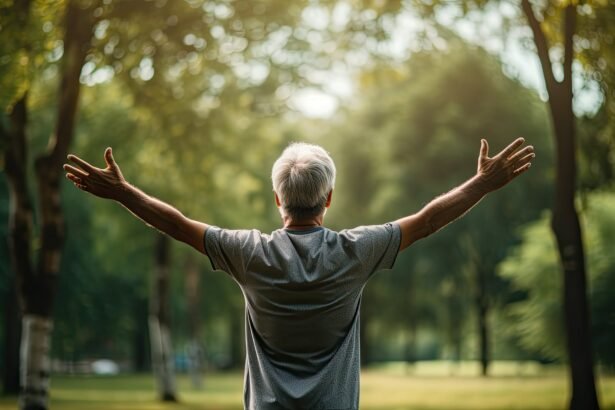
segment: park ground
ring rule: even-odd
[[[495,367],[493,377],[481,378],[465,367],[420,366],[413,368],[398,366],[381,367],[362,371],[361,409],[456,410],[502,410],[506,409],[531,410],[562,410],[566,408],[568,386],[565,371],[561,369],[537,369],[531,366]],[[51,410],[189,410],[206,409],[217,410],[242,409],[242,386],[243,380],[241,372],[206,373],[203,390],[199,391],[193,389],[187,376],[179,376],[179,403],[166,404],[158,401],[155,394],[153,377],[147,374],[106,377],[96,376],[54,376],[52,381]],[[615,410],[615,375],[601,375],[598,380],[598,387],[603,410]],[[16,409],[15,398],[0,398],[0,410]]]

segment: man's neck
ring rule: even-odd
[[[283,217],[283,224],[285,229],[298,230],[308,230],[317,227],[322,226],[324,219],[324,215],[320,215],[315,217],[311,218],[296,220],[286,216]]]

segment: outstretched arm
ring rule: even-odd
[[[73,182],[76,187],[101,198],[111,199],[120,203],[136,216],[149,225],[167,234],[175,239],[186,243],[201,252],[205,253],[203,238],[207,225],[187,218],[177,209],[159,200],[148,195],[126,182],[119,167],[113,157],[111,148],[107,148],[104,155],[107,167],[103,169],[95,167],[75,155],[69,155],[68,159],[78,166],[64,164],[64,169],[67,173],[66,177]]]
[[[488,155],[488,144],[486,140],[481,140],[481,147],[478,161],[477,174],[466,182],[447,193],[433,200],[417,213],[395,221],[401,226],[401,237],[400,250],[404,249],[417,240],[428,236],[434,233],[451,222],[462,216],[481,200],[486,194],[502,187],[524,172],[528,170],[535,155],[532,145],[521,148],[524,143],[524,138],[518,138],[502,151],[491,159]]]

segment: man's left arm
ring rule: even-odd
[[[177,240],[186,243],[202,253],[206,254],[203,238],[208,225],[188,218],[174,207],[147,194],[128,183],[124,178],[119,167],[113,157],[111,148],[107,148],[104,155],[107,167],[103,169],[95,167],[75,155],[69,155],[68,159],[79,167],[65,164],[63,169],[67,172],[66,177],[73,182],[76,187],[98,197],[117,201],[144,222]]]
[[[481,200],[487,194],[504,186],[529,169],[531,162],[535,156],[533,147],[531,145],[521,149],[524,142],[524,138],[518,138],[502,151],[492,158],[488,156],[488,144],[486,140],[481,140],[481,148],[478,161],[477,174],[466,182],[445,194],[434,199],[418,212],[396,221],[401,229],[400,251],[404,249],[417,240],[429,236],[465,214]]]

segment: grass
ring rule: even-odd
[[[410,409],[415,410],[552,410],[566,408],[568,388],[565,372],[561,369],[544,370],[533,365],[514,365],[496,364],[493,368],[494,377],[485,378],[477,377],[475,364],[464,364],[456,367],[441,362],[430,364],[421,364],[409,369],[398,365],[375,368],[362,372],[361,409],[376,410]],[[208,374],[205,378],[205,388],[201,391],[194,391],[187,376],[180,376],[178,381],[180,402],[170,404],[159,402],[155,392],[153,377],[149,375],[124,375],[112,377],[80,376],[54,376],[52,382],[51,409],[56,410],[216,410],[242,409],[243,378],[241,372]],[[615,376],[601,376],[598,384],[602,408],[608,410],[615,410]],[[16,409],[15,398],[0,398],[0,410]]]

